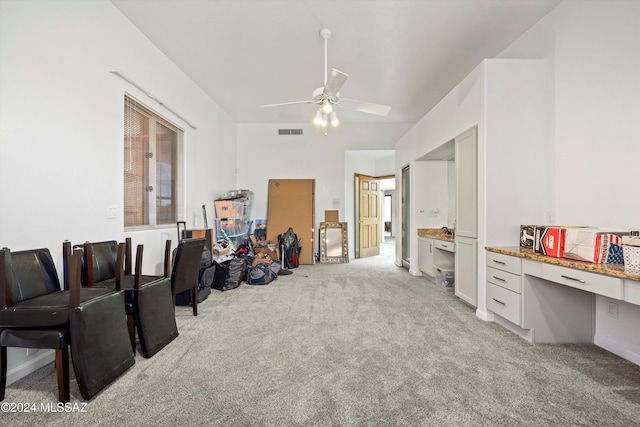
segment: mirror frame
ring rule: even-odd
[[[348,250],[348,241],[347,222],[321,222],[319,229],[320,255],[318,260],[322,263],[349,263]],[[328,256],[327,251],[327,229],[339,229],[341,233],[341,256]]]

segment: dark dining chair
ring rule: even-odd
[[[116,241],[86,242],[82,245],[84,253],[83,262],[83,283],[85,287],[110,288],[121,286],[125,293],[125,306],[127,314],[127,322],[131,346],[134,351],[136,347],[136,331],[140,342],[141,351],[144,357],[148,358],[154,355],[178,336],[178,331],[173,308],[170,279],[164,276],[151,276],[142,274],[142,267],[143,245],[138,245],[136,255],[135,270],[134,274],[126,274],[130,264],[130,239],[125,244],[125,258],[124,267],[118,267],[114,260],[113,249],[118,245]],[[63,252],[68,254],[71,245],[66,241],[63,245]],[[171,242],[169,240],[166,246],[170,249]]]
[[[120,289],[80,288],[80,277],[81,251],[75,251],[65,260],[69,267],[65,278],[68,282],[68,289],[61,290],[55,265],[48,249],[38,249],[13,252],[4,247],[0,253],[0,401],[5,398],[7,366],[7,347],[54,349],[56,354],[55,360],[58,384],[58,399],[62,402],[70,402],[69,371],[69,347],[79,391],[84,399],[90,399],[107,386],[134,364],[134,356],[129,345],[124,307],[124,294]],[[123,262],[124,250],[124,244],[118,250],[119,263]]]
[[[191,302],[194,317],[198,315],[197,299],[200,267],[203,251],[206,242],[205,238],[180,239],[178,246],[174,252],[171,275],[171,287],[174,307],[177,294],[186,291],[191,292]]]

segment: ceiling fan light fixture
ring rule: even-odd
[[[325,99],[322,103],[322,112],[327,115],[331,114],[333,112],[333,108],[332,105],[328,99]]]
[[[322,127],[326,128],[328,124],[328,116],[326,114],[322,114],[322,118],[321,125]]]
[[[388,114],[391,107],[352,99],[340,99],[340,91],[349,75],[332,67],[330,75],[328,75],[328,67],[327,54],[328,40],[332,34],[331,30],[327,29],[321,29],[320,34],[324,41],[324,86],[314,90],[310,99],[303,101],[297,101],[274,104],[261,105],[261,107],[272,107],[297,104],[312,104],[318,106],[319,108],[314,117],[313,122],[316,126],[322,126],[326,132],[327,126],[330,121],[332,127],[336,127],[340,124],[337,116],[334,112],[334,105],[366,113],[384,116]]]
[[[337,115],[334,110],[330,115],[330,119],[332,127],[337,127],[339,124],[340,123]]]

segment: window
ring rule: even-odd
[[[124,227],[148,227],[175,224],[182,205],[181,191],[182,173],[181,163],[183,130],[164,119],[129,96],[125,94],[124,113]]]

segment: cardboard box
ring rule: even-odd
[[[310,265],[315,263],[316,248],[314,239],[315,231],[315,179],[270,179],[268,185],[267,219],[268,223],[266,240],[270,242],[277,242],[279,234],[285,233],[290,226],[299,237],[301,250],[299,259],[300,265]]]
[[[335,223],[339,222],[339,211],[337,210],[325,210],[324,217],[325,217],[324,222],[335,222]]]
[[[582,228],[568,228],[565,233],[564,254],[565,258],[572,259],[594,263],[623,263],[622,242],[621,236],[629,235],[629,232],[603,229],[592,227],[584,227]]]
[[[536,226],[535,229],[534,252],[548,256],[560,258],[564,256],[564,246],[566,227]]]
[[[228,200],[215,200],[214,203],[217,218],[223,219],[234,218],[243,218],[244,216],[245,207],[244,203]]]
[[[271,248],[267,246],[263,246],[259,247],[255,247],[254,250],[254,257],[259,259],[265,255],[267,255],[272,261],[276,261],[279,260],[278,254],[276,250],[275,251],[275,247]]]
[[[528,248],[532,249],[534,247],[535,235],[535,227],[543,227],[540,225],[520,225],[520,247],[524,248]]]

